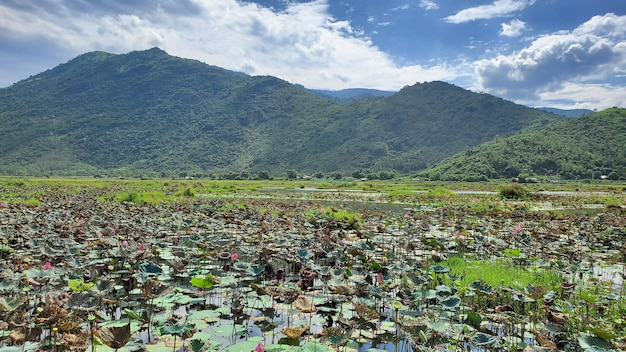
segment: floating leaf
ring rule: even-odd
[[[96,283],[92,282],[85,282],[82,278],[80,279],[72,279],[68,280],[68,286],[72,291],[77,292],[82,292],[87,291],[94,287]]]
[[[214,285],[214,276],[211,274],[207,274],[209,275],[199,277],[195,277],[191,279],[191,282],[192,286],[204,289],[212,288]]]
[[[495,336],[480,332],[477,332],[471,339],[472,343],[477,346],[491,345],[497,341],[497,337]]]

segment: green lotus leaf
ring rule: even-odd
[[[184,322],[180,322],[173,324],[168,324],[159,328],[159,330],[162,335],[173,335],[180,336],[193,330],[193,325],[188,323],[187,321],[182,321]]]
[[[206,343],[207,342],[196,339],[194,339],[189,342],[190,349],[191,347],[192,352],[199,352],[203,351],[206,344]]]
[[[86,282],[81,278],[79,279],[72,279],[68,280],[68,286],[72,291],[77,292],[82,292],[87,291],[94,287],[96,283],[92,282]]]
[[[299,351],[302,352],[331,352],[333,351],[330,347],[315,341],[310,341],[301,346]]]
[[[458,308],[460,305],[461,300],[459,297],[455,296],[450,296],[440,301],[440,303],[444,308],[445,309],[450,309],[450,310]]]
[[[4,346],[0,347],[0,352],[20,352],[37,351],[41,349],[41,344],[37,342],[31,342],[27,341],[24,345],[20,346]]]
[[[0,311],[3,312],[12,312],[16,309],[20,307],[24,302],[21,299],[17,298],[8,298],[0,297]]]
[[[253,276],[257,276],[264,272],[265,270],[265,265],[259,264],[251,264],[247,270],[247,274],[248,273]]]
[[[405,306],[400,301],[396,300],[394,300],[391,305],[392,309],[397,310],[401,309]]]
[[[430,266],[429,269],[435,273],[446,273],[450,271],[450,268],[439,265],[434,265],[436,266]]]
[[[466,320],[465,318],[464,323],[471,326],[475,328],[479,327],[482,321],[482,317],[476,312],[469,312],[467,315]]]
[[[208,275],[197,277],[192,278],[191,281],[192,286],[204,289],[208,289],[213,287],[214,285],[214,277],[212,274],[208,274]]]
[[[244,333],[246,330],[246,326],[239,324],[223,324],[215,326],[212,330],[213,334],[220,337],[228,337]],[[256,344],[252,347],[256,346]]]
[[[143,262],[139,267],[139,269],[143,274],[148,275],[159,275],[163,273],[163,269],[159,266],[156,264],[152,262]]]
[[[490,285],[485,282],[481,280],[480,280],[472,282],[468,285],[468,289],[474,291],[489,295],[493,293],[493,289]]]
[[[480,332],[477,332],[471,339],[472,343],[476,346],[481,346],[490,345],[496,342],[498,338],[495,336]]]
[[[584,351],[603,352],[607,352],[612,350],[612,345],[608,342],[601,338],[584,333],[580,333],[578,337],[578,341],[580,346]]]
[[[306,248],[299,248],[297,251],[297,255],[302,259],[307,260],[313,257],[314,257],[314,253],[308,249]]]

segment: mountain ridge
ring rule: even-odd
[[[257,173],[266,169],[279,174],[291,169],[306,173],[352,172],[356,170],[372,173],[391,171],[407,174],[422,170],[454,154],[494,138],[519,133],[525,129],[535,129],[561,119],[555,115],[509,102],[491,95],[474,93],[444,82],[417,83],[387,97],[375,97],[342,103],[323,98],[302,87],[271,76],[250,76],[192,60],[171,56],[160,48],[122,54],[96,52],[86,53],[56,67],[0,90],[0,104],[7,107],[0,112],[0,174],[33,174],[86,175],[103,173],[120,174],[154,174],[237,172]]]

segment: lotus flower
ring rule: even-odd
[[[264,352],[264,348],[262,343],[260,341],[255,348],[254,351],[255,352]]]
[[[232,253],[231,258],[233,260],[238,260],[239,256],[237,252],[233,252],[235,253]]]
[[[513,230],[514,234],[517,234],[522,228],[521,224],[517,224],[514,228]]]
[[[42,266],[42,270],[50,270],[52,267],[51,263],[48,261]]]

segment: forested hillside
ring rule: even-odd
[[[375,97],[343,103],[321,97],[300,86],[272,77],[249,76],[191,60],[171,56],[157,48],[120,55],[98,52],[87,53],[59,66],[0,90],[0,174],[35,175],[78,175],[107,174],[114,175],[243,174],[253,175],[263,172],[282,176],[288,169],[302,174],[337,173],[351,174],[355,171],[375,175],[381,172],[414,173],[455,154],[500,136],[508,136],[526,129],[535,129],[565,118],[553,114],[515,104],[486,94],[477,94],[443,82],[418,83],[388,97]]]
[[[597,179],[603,176],[613,179],[626,178],[626,109],[618,108],[611,108],[606,110],[586,115],[548,126],[543,130],[524,133],[506,138],[497,138],[482,145],[470,149],[442,162],[432,169],[424,171],[420,175],[433,179],[451,180],[526,177],[541,176],[550,176],[567,179]]]

